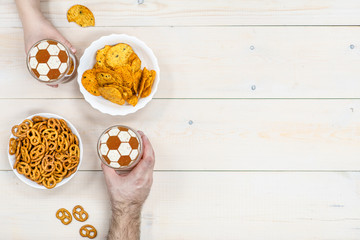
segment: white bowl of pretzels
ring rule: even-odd
[[[82,141],[78,132],[74,126],[69,121],[62,117],[51,113],[39,113],[30,116],[20,123],[12,127],[8,148],[8,157],[11,168],[17,177],[23,182],[30,186],[40,189],[52,189],[63,185],[69,181],[75,174],[78,170],[82,162],[83,150]]]

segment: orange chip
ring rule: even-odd
[[[86,90],[90,93],[95,96],[100,96],[100,92],[98,91],[99,85],[96,79],[95,72],[97,72],[93,69],[89,69],[84,72],[82,76],[82,84]]]
[[[126,101],[133,106],[135,106],[138,102],[138,97],[135,95],[134,95],[129,99]]]
[[[94,26],[95,24],[95,19],[93,13],[86,7],[82,5],[74,5],[68,10],[67,15],[67,20],[70,22],[74,22],[78,24],[79,26],[83,27]]]
[[[121,94],[120,91],[115,88],[111,87],[99,87],[99,91],[101,95],[102,96],[106,99],[112,102],[117,104],[122,105],[125,103],[125,100],[123,99]]]
[[[152,69],[149,73],[147,81],[145,83],[144,89],[141,95],[140,96],[144,98],[150,95],[153,83],[156,76],[156,72],[153,70]]]

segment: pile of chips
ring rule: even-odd
[[[21,124],[13,126],[12,133],[15,137],[10,139],[9,146],[9,155],[15,155],[15,162],[13,167],[20,174],[39,184],[44,186],[49,189],[54,187],[65,178],[71,176],[77,169],[79,163],[80,157],[79,141],[77,137],[71,130],[63,119],[47,118],[40,116],[34,116],[33,118],[24,120]]]
[[[82,76],[82,84],[88,92],[95,96],[101,96],[110,101],[117,104],[122,105],[126,102],[134,106],[138,103],[139,98],[144,98],[150,95],[156,74],[156,70],[149,70],[145,67],[142,71],[141,66],[141,61],[137,55],[130,46],[124,43],[120,43],[113,46],[107,45],[103,48],[97,51],[96,58],[96,63],[93,68],[84,72]]]

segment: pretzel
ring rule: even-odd
[[[19,162],[17,165],[16,170],[17,168],[18,173],[28,176],[27,175],[31,174],[30,173],[31,169],[29,165],[27,163],[23,162]]]
[[[46,148],[45,147],[43,144],[40,144],[33,148],[30,152],[30,158],[33,159],[38,159],[40,157],[44,156]]]
[[[81,236],[84,237],[89,237],[87,238],[92,239],[96,237],[97,235],[97,230],[91,225],[87,224],[87,225],[82,226],[79,231]]]
[[[46,139],[53,141],[57,140],[58,136],[58,132],[56,130],[52,129],[44,129],[46,130],[42,131],[42,136]]]
[[[54,159],[51,155],[45,155],[42,159],[41,166],[44,171],[48,173],[52,173],[55,170]]]
[[[45,178],[42,182],[42,183],[46,188],[50,189],[55,187],[57,183],[56,182],[55,178],[51,175],[52,176],[46,177]]]
[[[80,150],[78,146],[79,145],[73,144],[71,146],[70,144],[69,151],[69,152],[71,156],[75,156],[80,157]]]
[[[57,131],[61,130],[60,129],[60,121],[58,119],[50,118],[49,120],[48,118],[47,127],[51,129],[55,129]]]
[[[22,147],[20,148],[21,152],[21,157],[23,161],[29,164],[31,160],[27,150],[25,147]]]
[[[34,129],[29,129],[27,132],[27,137],[30,141],[30,143],[34,146],[35,146],[41,143],[41,137],[38,131]]]
[[[56,214],[56,218],[57,218],[65,225],[67,225],[71,223],[72,221],[72,217],[69,211],[64,208],[59,208],[61,209],[57,210]]]
[[[80,150],[78,144],[78,140],[77,136],[73,134],[71,130],[63,119],[50,118],[50,119],[39,116],[35,116],[31,120],[27,119],[20,124],[12,127],[12,132],[15,137],[10,139],[9,144],[9,154],[15,155],[15,162],[13,166],[18,172],[33,181],[48,188],[53,188],[64,179],[75,173],[79,164],[80,156]]]
[[[88,218],[88,214],[83,208],[81,205],[76,205],[73,209],[72,213],[73,213],[74,218],[79,221],[82,222],[86,221]]]
[[[9,145],[9,153],[10,155],[14,155],[16,152],[16,139],[14,138],[10,138]]]

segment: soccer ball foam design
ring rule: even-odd
[[[47,81],[51,80],[58,79],[60,75],[64,74],[64,73],[68,67],[68,55],[65,48],[62,44],[55,41],[49,40],[44,40],[32,47],[32,48],[29,52],[29,63],[31,70],[37,78],[43,81]]]
[[[138,138],[136,134],[132,130],[122,127],[113,127],[103,135],[100,139],[100,152],[103,158],[111,167],[118,168],[122,166],[127,166],[129,165],[138,158],[140,151],[140,146]]]

